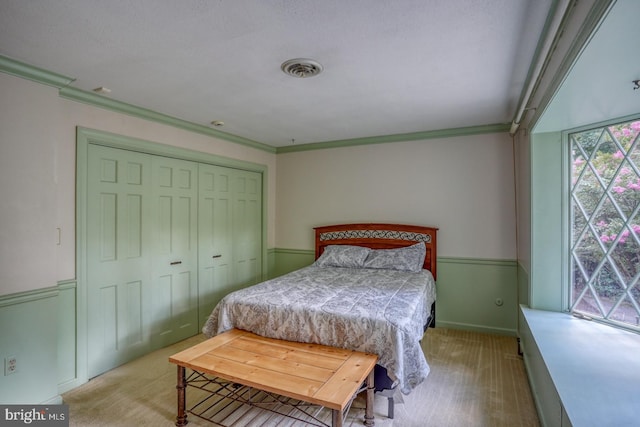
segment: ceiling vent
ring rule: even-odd
[[[300,58],[292,59],[284,62],[281,66],[282,71],[291,76],[299,78],[306,78],[315,76],[319,74],[323,70],[323,66],[316,61],[310,59]]]

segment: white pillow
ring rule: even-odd
[[[320,267],[337,267],[358,268],[362,268],[365,260],[371,249],[364,247],[348,245],[328,245],[324,250],[321,256],[315,261],[314,265]]]
[[[370,251],[364,263],[364,268],[381,269],[390,269],[415,272],[422,271],[426,253],[426,248],[424,243],[421,242],[414,245],[401,248],[391,249],[379,249]]]

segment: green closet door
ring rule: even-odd
[[[262,277],[262,260],[261,256],[262,238],[262,188],[261,175],[255,172],[243,171],[237,171],[234,180],[233,229],[234,256],[235,288],[241,288],[258,283]]]
[[[198,218],[199,228],[199,324],[203,326],[212,310],[222,297],[232,289],[233,279],[233,199],[232,186],[235,170],[218,166],[199,164],[199,214]]]
[[[259,282],[262,277],[262,173],[253,172],[92,144],[88,144],[87,191],[87,247],[86,251],[87,287],[87,339],[88,379],[153,350],[197,334],[218,301],[229,292]]]
[[[88,379],[149,351],[149,299],[145,291],[151,284],[151,254],[147,243],[151,232],[150,210],[151,202],[151,157],[147,155],[89,144],[87,211],[87,277]]]
[[[155,349],[197,334],[199,330],[197,314],[197,257],[198,251],[197,226],[198,168],[197,163],[158,156],[154,156],[152,162],[152,179],[153,193],[152,213],[153,231],[152,235],[153,279],[151,292],[152,310],[152,341]]]
[[[217,303],[229,292],[260,282],[262,276],[262,175],[258,173],[210,165],[200,164],[199,169],[199,297],[199,322],[202,327]]]

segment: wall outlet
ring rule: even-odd
[[[5,357],[5,376],[16,373],[17,371],[17,359],[15,356]]]

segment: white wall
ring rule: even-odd
[[[267,166],[268,192],[268,247],[273,247],[275,242],[275,210],[276,158],[275,154],[102,109],[58,97],[57,89],[6,74],[0,73],[0,178],[0,192],[2,199],[0,206],[0,295],[53,286],[60,280],[75,279],[75,134],[77,126],[85,127],[259,164]],[[61,242],[57,245],[57,228],[61,228]]]
[[[313,249],[313,227],[335,223],[358,222],[389,222],[428,225],[439,227],[439,256],[448,256],[495,259],[515,259],[515,213],[512,144],[509,134],[502,133],[417,141],[337,148],[333,149],[297,152],[278,155],[276,239],[276,247],[291,249]]]
[[[56,200],[57,178],[56,171],[56,145],[61,129],[61,116],[56,89],[31,83],[21,79],[0,74],[0,270],[0,295],[25,290],[53,286],[56,282],[56,217],[57,209]]]

